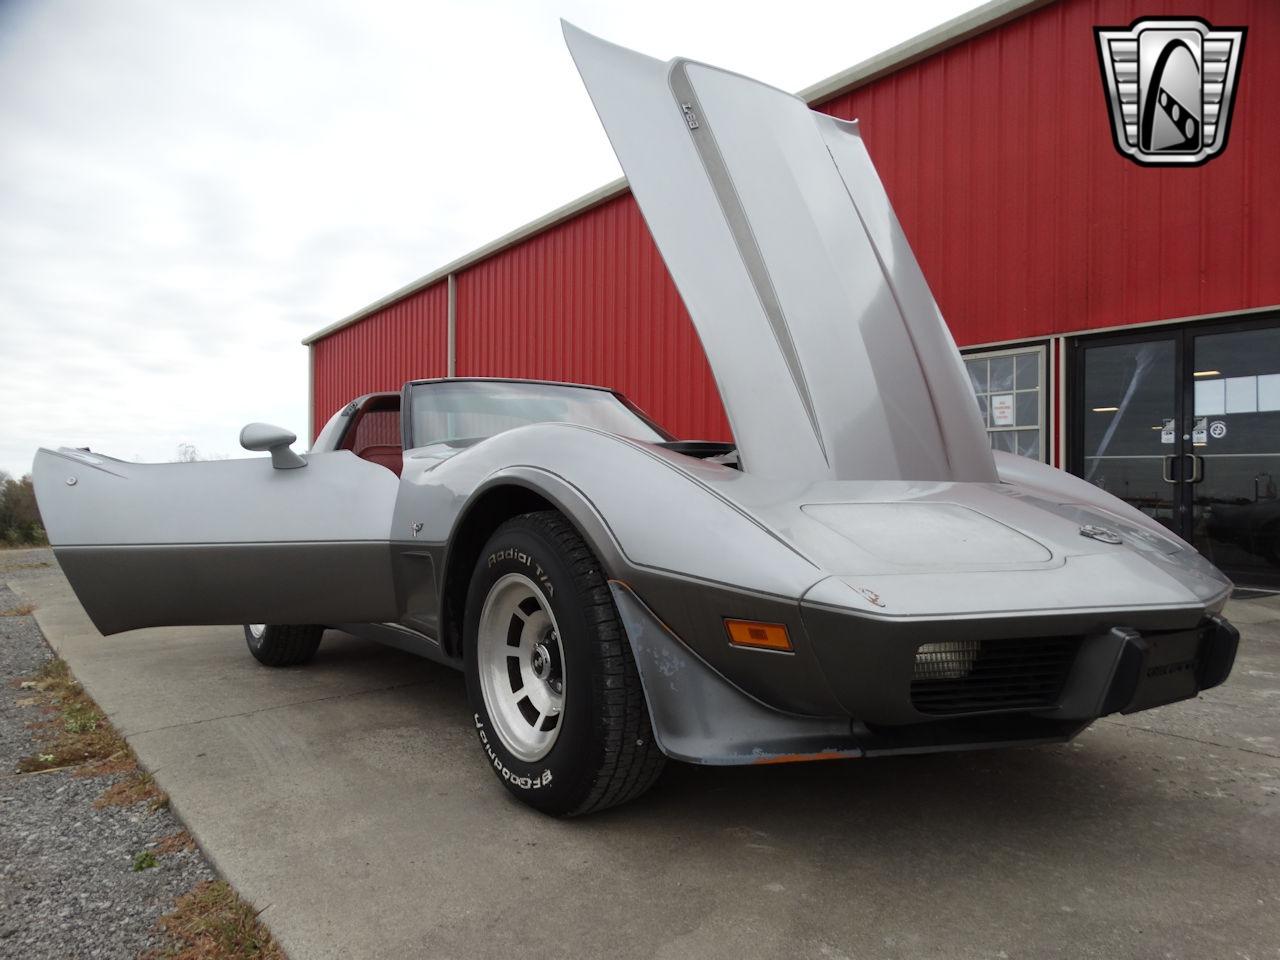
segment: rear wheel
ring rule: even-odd
[[[579,815],[631,800],[651,787],[665,762],[655,743],[638,672],[600,565],[585,542],[561,515],[549,511],[522,515],[503,524],[485,546],[472,576],[467,600],[465,665],[468,693],[481,746],[492,769],[512,793],[530,805],[554,815]]]
[[[248,647],[253,656],[262,664],[273,667],[280,667],[304,664],[314,657],[322,638],[324,627],[316,625],[283,625],[247,624],[244,628]]]

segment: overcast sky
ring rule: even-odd
[[[687,55],[796,91],[975,6],[972,0],[864,2],[642,0],[638,2],[275,2],[0,0],[0,471],[26,473],[36,446],[84,446],[127,459],[168,460],[185,441],[206,454],[238,455],[237,430],[251,419],[279,423],[305,437],[307,387],[304,336],[621,173],[560,37],[560,16],[615,42],[664,58]]]

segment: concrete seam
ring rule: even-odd
[[[127,739],[152,733],[204,724],[222,720],[240,718],[297,706],[361,696],[422,685],[426,683],[425,679],[398,684],[342,693],[262,707],[238,713],[221,715],[134,731],[120,730],[121,735]]]
[[[1243,752],[1252,755],[1280,761],[1280,755],[1274,754],[1251,748],[1228,744],[1224,744],[1213,741],[1155,729],[1135,726],[1106,718],[1100,718],[1100,722],[1117,728],[1136,731],[1164,737],[1172,738],[1226,750]]]

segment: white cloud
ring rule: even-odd
[[[238,428],[249,420],[271,420],[306,433],[306,352],[299,338],[500,234],[618,175],[618,168],[561,40],[558,17],[655,56],[691,55],[797,90],[969,8],[970,0],[887,5],[793,2],[501,3],[284,0],[275,4],[11,0],[0,6],[0,392],[0,471],[25,472],[37,445],[86,445],[124,458],[170,459],[184,440],[209,453],[235,453]]]

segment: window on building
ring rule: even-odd
[[[1046,353],[1044,345],[1030,347],[978,352],[966,354],[964,360],[975,394],[980,414],[989,436],[992,448],[1044,461],[1046,449],[1045,376]]]

